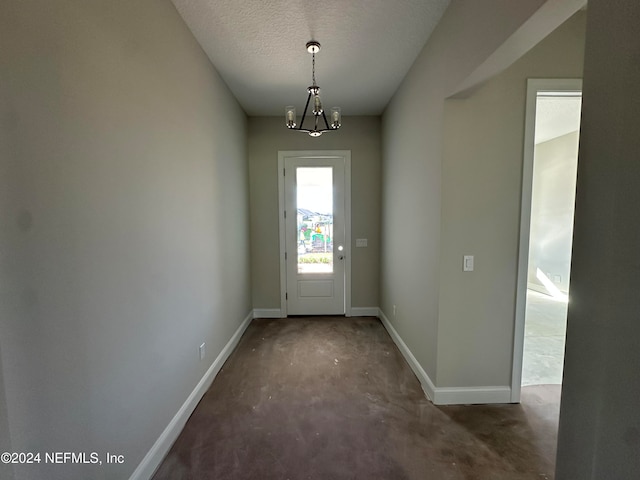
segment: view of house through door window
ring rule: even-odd
[[[297,167],[296,172],[296,191],[298,246],[297,251],[297,267],[298,273],[333,273],[333,167]]]

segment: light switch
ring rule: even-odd
[[[364,238],[365,239],[360,238],[358,239],[356,239],[356,247],[358,248],[363,247],[367,247],[368,245],[368,239]]]
[[[474,256],[472,255],[464,255],[463,260],[463,271],[473,271],[474,269]]]

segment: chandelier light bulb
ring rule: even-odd
[[[286,126],[291,129],[296,127],[296,110],[294,106],[289,106],[285,107],[285,112]]]
[[[324,112],[323,111],[319,95],[316,94],[314,97],[314,108],[313,112],[316,116],[320,115]]]
[[[333,107],[331,110],[331,127],[335,129],[339,128],[341,125],[341,111],[340,107]]]

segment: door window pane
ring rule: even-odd
[[[298,273],[333,273],[333,167],[297,167],[296,172],[297,238],[298,242],[297,255]]]

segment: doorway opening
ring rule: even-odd
[[[512,402],[520,402],[521,387],[532,385],[562,385],[567,307],[569,299],[570,268],[581,105],[581,80],[548,80],[532,79],[528,81],[524,160],[519,263],[516,310],[512,388]]]

